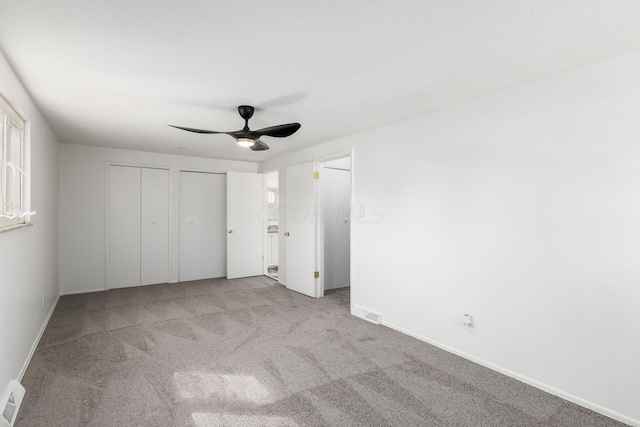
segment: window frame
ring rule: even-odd
[[[29,225],[31,225],[30,217],[32,213],[30,209],[30,128],[29,123],[8,100],[1,92],[0,94],[0,221],[0,232]],[[12,212],[7,210],[7,201],[11,199],[12,186],[9,174],[20,177],[20,203],[19,212]],[[21,134],[19,143],[21,152],[20,165],[9,166],[11,149],[12,128],[18,128]],[[17,214],[15,218],[10,217]]]

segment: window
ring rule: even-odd
[[[4,98],[0,96],[0,229],[11,227],[26,223],[33,212],[29,212],[29,196],[28,192],[29,182],[27,123],[11,106]]]

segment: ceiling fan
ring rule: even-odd
[[[255,109],[251,106],[241,104],[238,108],[239,115],[246,121],[243,130],[228,132],[207,130],[183,127],[179,126],[169,125],[171,127],[195,133],[210,134],[226,134],[231,136],[236,139],[238,145],[249,148],[254,151],[268,150],[269,146],[258,138],[262,136],[279,137],[277,138],[287,137],[296,132],[302,126],[298,123],[292,123],[273,126],[253,131],[248,128],[248,121],[253,115]]]

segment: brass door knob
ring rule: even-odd
[[[288,236],[289,238],[290,234],[289,232],[285,232],[284,234],[287,238]]]
[[[228,231],[228,234],[232,234],[233,232],[232,228],[231,230],[230,228]]]

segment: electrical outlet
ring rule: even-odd
[[[42,307],[44,310],[45,306],[46,297],[44,293],[42,296]]]
[[[469,314],[464,314],[463,320],[463,324],[464,326],[467,330],[471,330],[474,326],[473,316],[472,316]]]

